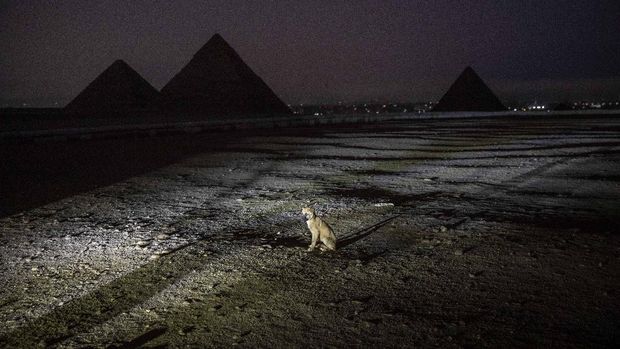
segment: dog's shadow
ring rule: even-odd
[[[339,239],[337,244],[339,249],[344,248],[350,245],[367,237],[373,233],[393,220],[402,215],[400,214],[396,214],[380,221],[370,226],[361,229],[351,234],[345,235],[344,237]]]

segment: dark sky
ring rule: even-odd
[[[166,1],[0,0],[0,100],[4,106],[24,101],[37,106],[67,103],[115,59],[122,58],[159,90],[215,32],[219,32],[252,68],[288,103],[300,103],[383,99],[407,101],[438,100],[465,66],[471,65],[503,100],[598,98],[620,98],[620,1],[511,1],[489,0],[467,1],[389,1],[385,0],[323,1],[234,1]]]

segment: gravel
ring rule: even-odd
[[[548,119],[540,117],[424,120],[344,128],[330,128],[239,137],[193,135],[205,138],[206,149],[184,160],[0,219],[0,323],[0,347],[183,347],[187,346],[308,347],[616,347],[620,341],[620,244],[618,230],[620,187],[620,118],[571,116]],[[310,237],[299,211],[310,204],[335,228],[339,249],[334,253],[306,252]]]

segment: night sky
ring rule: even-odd
[[[593,98],[620,99],[620,1],[614,1],[380,1],[361,0],[349,1],[238,1],[232,0],[210,1],[54,1],[2,0],[0,5],[0,102],[5,106],[25,102],[30,106],[63,106],[117,58],[124,59],[157,89],[162,87],[215,32],[220,33],[285,102],[292,104],[371,100],[410,101],[438,100],[465,66],[471,65],[503,101]]]

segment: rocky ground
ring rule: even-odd
[[[620,117],[493,118],[416,121],[237,137],[226,135],[192,135],[206,146],[201,152],[171,165],[0,219],[0,347],[112,348],[215,347],[377,347],[617,347],[620,343],[620,236],[618,232],[620,188]],[[305,205],[312,205],[335,229],[340,249],[336,253],[306,252],[310,237],[299,210]],[[97,140],[83,146],[97,148]]]

